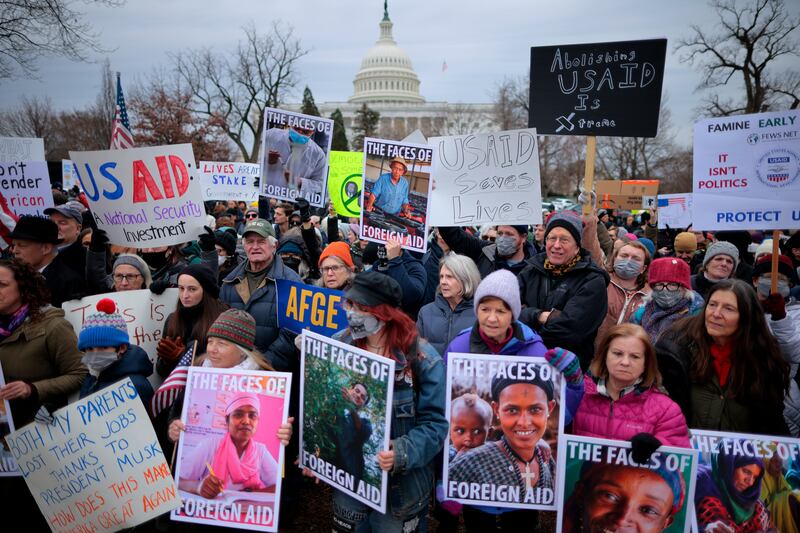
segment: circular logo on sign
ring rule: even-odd
[[[760,158],[756,166],[756,173],[759,180],[766,185],[775,188],[781,188],[786,187],[794,183],[800,176],[800,159],[796,153],[787,149],[779,148],[768,151]]]
[[[751,133],[747,138],[748,145],[749,144],[754,145],[758,143],[759,139],[759,135],[756,133]]]
[[[362,175],[360,173],[347,176],[342,182],[340,193],[343,206],[348,213],[341,213],[352,216],[358,216],[360,213],[360,207],[359,205],[361,192],[360,188]]]

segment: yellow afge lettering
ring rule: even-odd
[[[287,304],[286,312],[287,316],[295,320],[299,320],[297,317],[298,312],[297,297],[297,289],[294,285],[290,289]]]
[[[337,303],[341,301],[341,296],[337,295],[333,295],[328,299],[327,314],[327,320],[326,327],[330,329],[338,328],[335,319],[338,311],[335,307]]]

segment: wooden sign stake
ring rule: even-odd
[[[589,195],[590,201],[582,205],[582,212],[585,216],[591,214],[592,210],[591,193],[592,195],[595,169],[596,143],[596,136],[592,135],[586,137],[586,148],[585,173],[583,187],[585,194]]]
[[[773,243],[772,246],[771,275],[771,285],[770,294],[774,294],[777,293],[778,274],[779,256],[780,252],[779,247],[781,232],[778,230],[774,230],[772,234]]]

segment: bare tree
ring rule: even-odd
[[[308,53],[295,38],[291,27],[284,28],[280,22],[274,22],[269,34],[259,34],[252,25],[244,29],[244,38],[232,55],[205,49],[191,50],[177,54],[173,59],[176,72],[192,96],[191,111],[201,116],[213,119],[233,142],[246,162],[258,162],[261,135],[265,120],[265,107],[278,107],[283,98],[297,83],[296,61]]]
[[[704,79],[698,89],[713,89],[726,85],[735,77],[741,76],[745,94],[744,99],[725,99],[713,92],[707,99],[705,112],[715,116],[724,116],[744,113],[754,113],[790,107],[795,110],[800,102],[800,88],[798,84],[798,71],[794,69],[784,70],[784,74],[778,75],[775,71],[781,67],[778,60],[785,56],[798,55],[797,29],[800,24],[800,17],[790,17],[785,8],[783,0],[748,0],[741,7],[736,0],[715,0],[710,4],[716,11],[719,18],[719,27],[716,33],[707,32],[696,25],[692,26],[694,35],[679,42],[678,49],[686,51],[683,60],[701,67]]]
[[[495,87],[494,96],[494,121],[501,130],[507,130],[527,127],[529,107],[529,72],[528,75],[515,78],[507,77]]]
[[[466,104],[457,103],[448,105],[447,112],[444,123],[444,130],[440,135],[461,135],[486,131],[488,125],[492,123],[494,117],[475,109]]]
[[[47,98],[40,99],[36,97],[29,97],[25,96],[18,107],[0,114],[0,135],[19,137],[34,137],[43,139],[46,151],[52,146],[54,137],[54,129],[56,118],[51,99]]]
[[[43,55],[59,55],[75,61],[86,61],[90,51],[104,52],[99,43],[99,34],[95,33],[80,11],[73,6],[77,3],[72,0],[0,0],[0,78],[12,78],[20,75],[31,76],[36,72],[36,60]],[[125,0],[90,0],[91,3],[114,7],[122,5]]]

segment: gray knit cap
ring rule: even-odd
[[[726,241],[717,241],[710,245],[706,250],[702,266],[705,267],[709,261],[718,255],[726,255],[731,257],[735,261],[734,270],[737,268],[740,261],[739,252],[735,245]]]
[[[521,309],[519,282],[514,274],[507,270],[501,269],[490,274],[481,281],[475,293],[474,300],[474,309],[476,314],[481,300],[487,297],[494,297],[503,300],[511,310],[514,321],[518,320]]]
[[[144,287],[146,288],[150,287],[152,280],[150,269],[142,258],[137,255],[131,254],[120,254],[115,261],[113,265],[112,272],[120,265],[129,265],[137,269],[144,279],[145,283]]]

